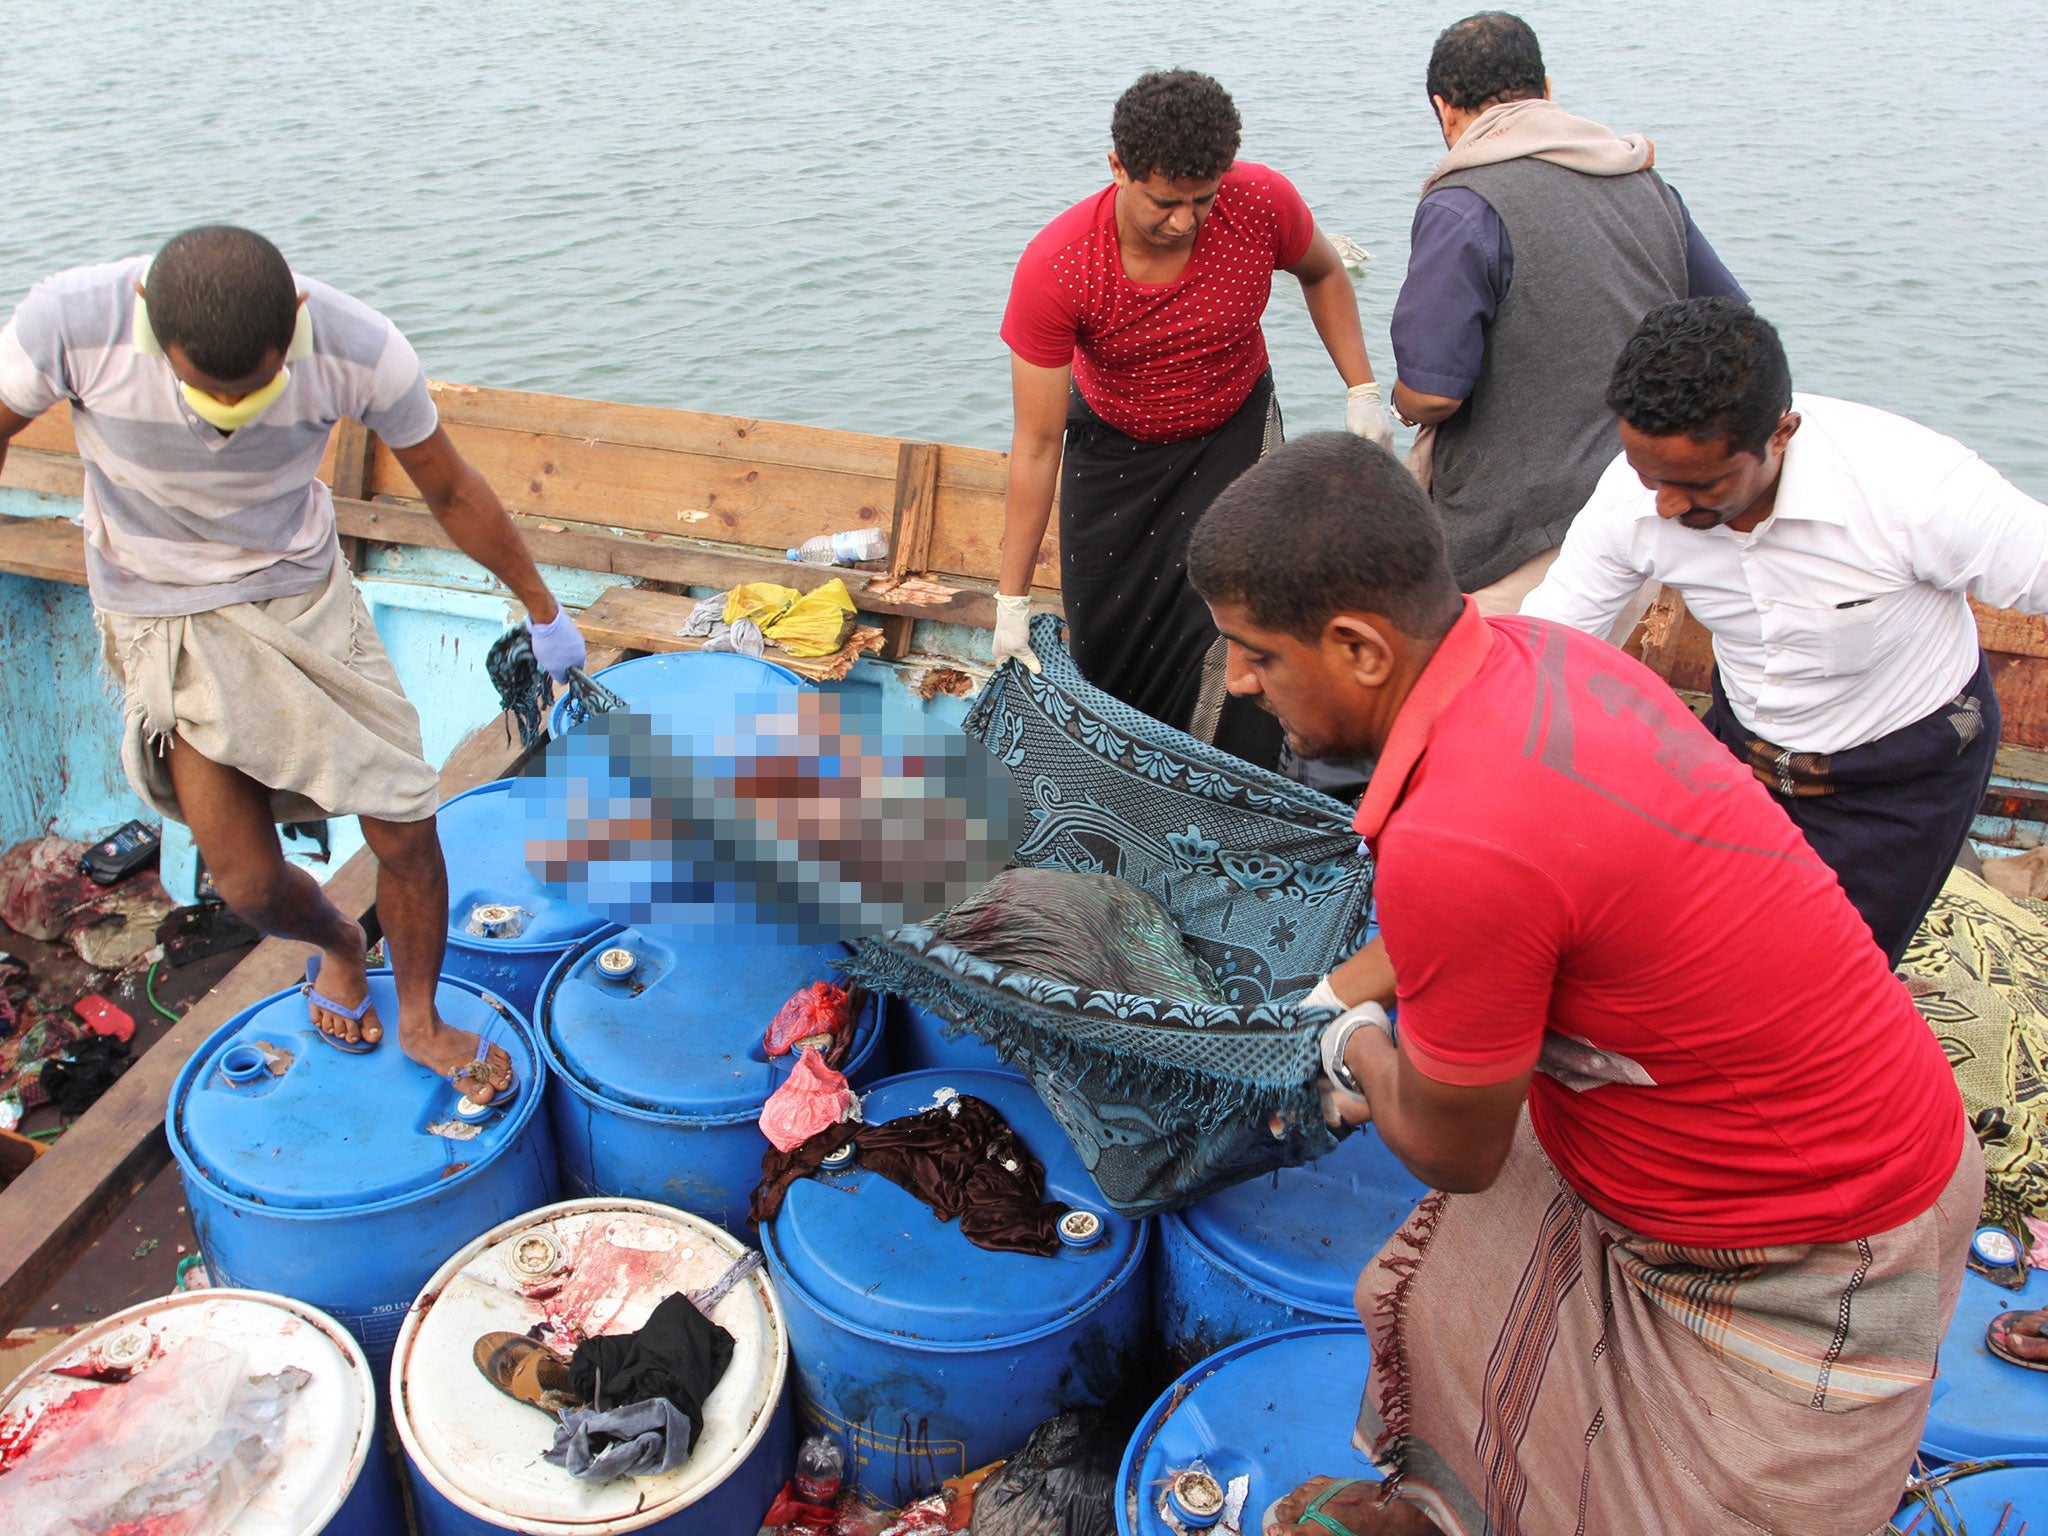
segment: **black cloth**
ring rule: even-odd
[[[1172,444],[1143,443],[1106,424],[1075,390],[1070,396],[1060,494],[1062,590],[1072,653],[1087,680],[1153,718],[1185,731],[1193,724],[1206,655],[1218,637],[1206,605],[1186,579],[1186,555],[1191,532],[1220,491],[1262,457],[1270,411],[1278,422],[1270,372],[1266,373],[1231,419],[1212,433]],[[1212,744],[1247,761],[1274,769],[1284,737],[1277,723],[1251,700],[1226,699]]]
[[[601,1412],[656,1398],[667,1398],[689,1422],[691,1446],[700,1441],[703,1423],[702,1406],[727,1369],[735,1347],[730,1333],[704,1316],[683,1294],[664,1298],[638,1332],[585,1339],[570,1360],[571,1391]]]
[[[748,1224],[757,1228],[773,1220],[779,1213],[790,1185],[800,1178],[816,1170],[826,1158],[853,1141],[860,1126],[856,1121],[841,1121],[825,1128],[785,1153],[770,1144],[762,1159],[762,1179],[751,1194]]]
[[[1932,906],[1967,837],[1991,776],[2001,731],[2001,711],[1982,653],[1977,670],[1959,694],[1932,714],[1869,743],[1833,754],[1791,753],[1748,732],[1730,710],[1717,669],[1704,722],[1762,781],[1838,879],[1894,968]]]
[[[981,1248],[1048,1256],[1060,1249],[1056,1222],[1070,1209],[1063,1203],[1045,1201],[1043,1168],[993,1106],[970,1095],[962,1095],[932,1109],[858,1130],[854,1138],[860,1163],[915,1195],[943,1222],[958,1219],[962,1235]]]

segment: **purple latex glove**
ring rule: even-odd
[[[566,608],[559,608],[556,617],[546,624],[536,625],[530,616],[526,621],[536,662],[557,683],[565,682],[570,669],[583,667],[587,656],[586,642]]]

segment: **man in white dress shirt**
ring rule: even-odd
[[[1962,846],[1989,779],[2000,733],[2000,714],[1967,598],[2038,614],[2048,610],[2048,508],[2017,490],[1967,448],[1912,421],[1862,405],[1794,392],[1777,332],[1743,303],[1710,297],[1667,304],[1649,313],[1621,355],[1607,391],[1624,447],[1573,524],[1557,562],[1520,611],[1603,635],[1646,578],[1674,587],[1712,634],[1716,668],[1708,726],[1764,782],[1836,875],[1894,965],[1927,912]]]

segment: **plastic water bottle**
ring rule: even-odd
[[[843,1478],[844,1454],[838,1442],[827,1435],[812,1435],[804,1440],[798,1451],[792,1484],[796,1496],[806,1504],[828,1506],[836,1504]]]
[[[786,550],[787,560],[815,565],[849,565],[886,558],[888,551],[888,534],[880,527],[867,527],[843,532],[814,536],[800,546]]]

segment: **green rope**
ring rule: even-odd
[[[155,994],[154,984],[158,971],[164,962],[160,959],[152,963],[145,980],[145,995],[154,1010],[167,1019],[177,1023],[182,1016],[164,1007]]]

